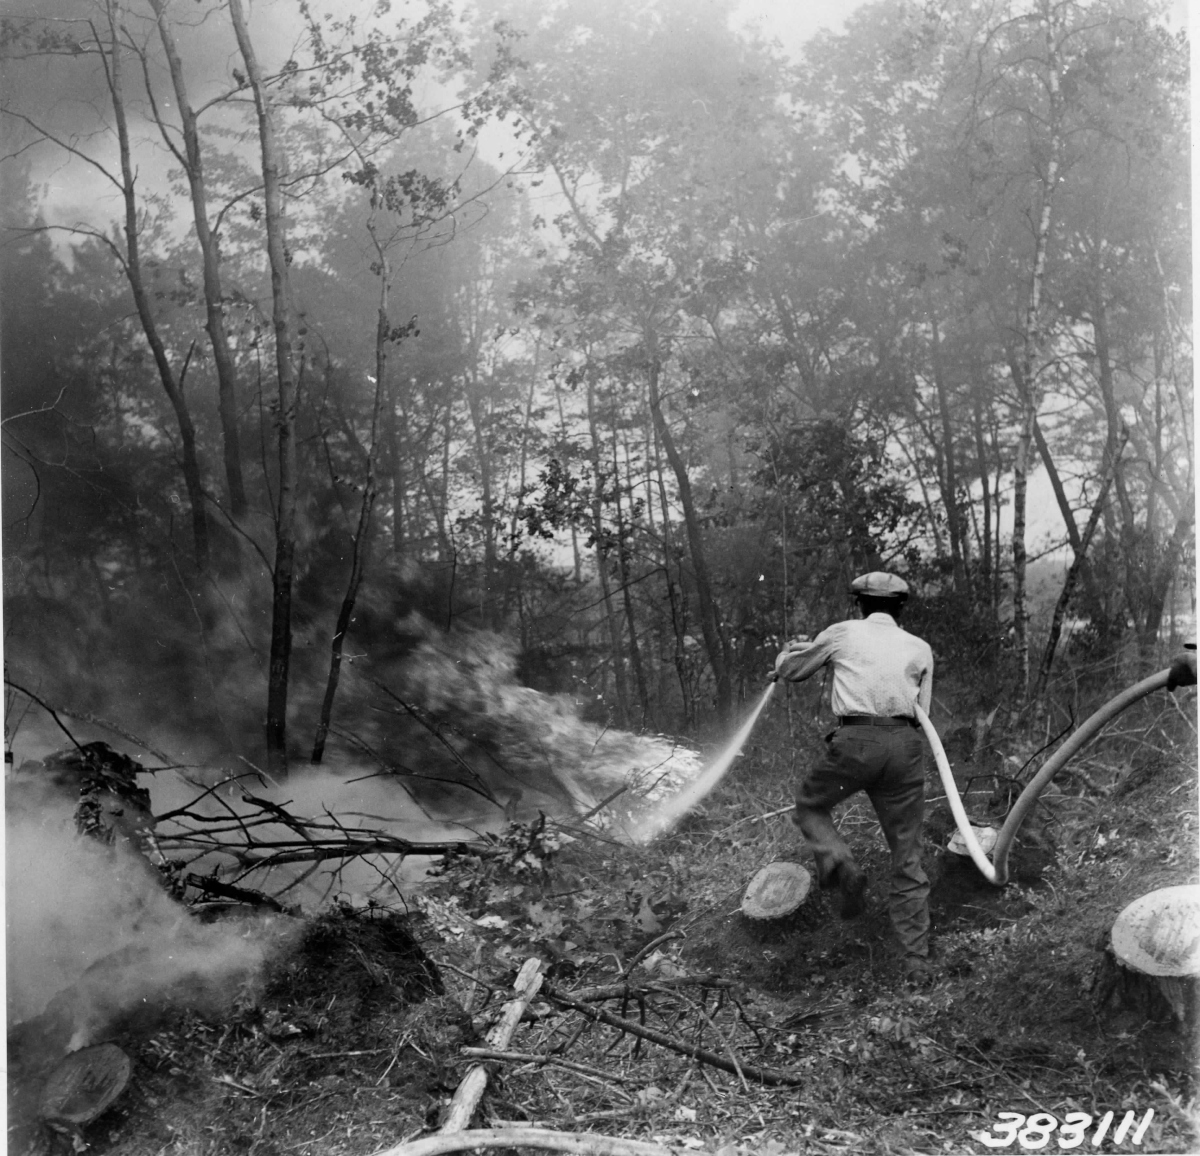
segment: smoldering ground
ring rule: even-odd
[[[383,852],[322,861],[296,861],[255,870],[250,855],[265,861],[280,838],[298,842],[295,828],[275,819],[269,807],[347,839],[382,834],[417,843],[478,840],[482,834],[545,813],[574,822],[607,802],[598,817],[620,838],[622,821],[691,780],[699,770],[698,753],[663,736],[631,734],[585,720],[570,696],[541,693],[518,682],[516,645],[499,634],[475,629],[445,633],[414,613],[400,624],[409,642],[406,655],[351,677],[346,686],[340,739],[323,766],[300,766],[283,781],[272,781],[246,760],[165,769],[148,776],[158,845],[180,874],[212,875],[312,911],[340,896],[402,906],[431,862],[427,857]],[[73,801],[39,772],[44,769],[32,756],[63,737],[35,703],[17,729],[19,803],[8,811],[9,1022],[39,1015],[56,1000],[72,1022],[73,1043],[85,1042],[118,1010],[163,997],[182,983],[223,996],[257,972],[276,933],[269,922],[201,925],[169,894],[147,860],[125,843],[105,847],[76,834]],[[71,722],[73,741],[88,741],[97,727]],[[205,738],[173,737],[185,749],[202,749]],[[121,718],[119,701],[100,701],[109,719]],[[154,745],[176,745],[160,727]],[[298,694],[297,721],[303,716],[304,694]]]
[[[43,1013],[57,996],[63,1002],[59,1010],[70,1026],[73,1046],[84,1046],[109,1020],[186,983],[228,991],[254,973],[264,958],[266,939],[244,925],[206,926],[195,923],[181,905],[170,897],[146,860],[124,843],[107,846],[76,835],[73,810],[68,802],[42,802],[35,808],[9,806],[6,831],[7,1007],[10,1026]]]

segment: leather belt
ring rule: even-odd
[[[908,727],[916,726],[915,719],[907,717],[863,715],[839,716],[839,725],[847,726]]]

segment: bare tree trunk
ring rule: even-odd
[[[534,353],[534,360],[530,370],[530,382],[523,419],[519,453],[518,484],[517,498],[512,504],[512,510],[509,522],[509,546],[504,578],[504,594],[501,613],[502,621],[507,621],[514,587],[518,581],[516,556],[519,543],[520,513],[526,490],[529,447],[529,434],[532,427],[532,416],[539,370],[540,345],[536,345]],[[519,612],[522,600],[518,589],[517,596]]]
[[[229,0],[229,11],[248,80],[253,93],[259,129],[264,189],[266,237],[271,276],[278,390],[277,436],[278,458],[278,495],[275,515],[276,549],[272,580],[273,597],[266,728],[267,762],[272,774],[287,773],[286,724],[292,632],[291,627],[292,593],[295,561],[296,487],[296,452],[295,437],[297,386],[292,357],[292,309],[281,178],[282,163],[264,82],[245,21],[241,0]]]
[[[1051,230],[1054,197],[1058,182],[1061,150],[1059,115],[1059,71],[1052,16],[1048,10],[1043,13],[1046,29],[1047,59],[1047,85],[1050,104],[1050,148],[1041,193],[1041,204],[1034,237],[1034,254],[1024,324],[1019,377],[1015,382],[1021,405],[1020,427],[1014,464],[1013,529],[1013,621],[1018,683],[1016,698],[1022,702],[1028,692],[1030,671],[1028,630],[1029,620],[1026,586],[1027,554],[1026,545],[1027,487],[1034,427],[1041,399],[1041,390],[1036,381],[1036,362],[1041,343],[1041,306],[1047,254]]]
[[[573,518],[570,523],[573,564],[573,574],[576,587],[582,585],[582,561],[578,538],[578,532],[575,520]],[[556,374],[553,379],[557,406],[560,419],[560,431],[563,441],[567,441],[567,429],[561,391],[561,384]]]
[[[1035,417],[1033,425],[1033,431],[1038,450],[1064,521],[1074,558],[1078,560],[1078,574],[1087,589],[1088,598],[1091,605],[1099,607],[1100,599],[1090,564],[1087,558],[1088,542],[1079,532],[1058,471],[1039,423]],[[1102,490],[1105,500],[1113,476],[1109,466],[1109,461],[1116,461],[1120,455],[1111,459],[1106,452],[1102,473]],[[1099,519],[1100,509],[1096,509],[1095,516]]]
[[[1153,253],[1162,301],[1162,312],[1169,365],[1169,375],[1182,423],[1177,427],[1182,434],[1187,450],[1187,461],[1194,465],[1195,456],[1193,442],[1193,414],[1182,387],[1176,359],[1176,334],[1180,327],[1170,300],[1169,283],[1163,268],[1158,248],[1155,243]],[[1184,336],[1179,339],[1186,345],[1190,340]]]
[[[640,725],[645,728],[649,715],[649,699],[638,639],[637,622],[633,607],[627,537],[628,529],[625,524],[621,498],[620,467],[618,457],[617,429],[615,420],[613,426],[613,459],[614,493],[618,537],[617,548],[624,609],[629,636],[629,652],[641,713]]]
[[[1124,442],[1123,439],[1116,455],[1108,464],[1102,479],[1101,486],[1082,536],[1076,531],[1072,544],[1075,552],[1054,610],[1050,631],[1039,669],[1033,695],[1033,701],[1040,702],[1047,686],[1062,628],[1062,623],[1078,577],[1087,567],[1087,552],[1099,523]],[[1074,526],[1073,517],[1070,524]]]
[[[937,395],[942,435],[944,498],[949,532],[954,588],[959,595],[969,595],[969,584],[964,557],[965,536],[963,531],[961,512],[958,503],[958,490],[953,432],[948,391],[945,379],[940,347],[941,342],[937,317],[931,312],[932,340],[931,349],[934,381]]]
[[[1026,590],[1027,553],[1026,546],[1026,498],[1032,428],[1037,410],[1036,400],[1022,394],[1020,431],[1014,462],[1013,520],[1013,586],[1013,624],[1017,670],[1016,700],[1023,703],[1027,693],[1029,680],[1029,646],[1028,633],[1029,615]]]
[[[345,637],[351,621],[358,593],[365,570],[370,522],[376,495],[376,486],[374,468],[375,446],[375,423],[374,419],[358,520],[353,540],[350,572],[331,642],[330,665],[311,757],[312,764],[321,764],[331,722],[332,710],[339,684]],[[377,383],[375,409],[378,415],[380,389]]]
[[[993,560],[992,543],[992,518],[990,484],[990,470],[984,434],[981,404],[977,394],[973,400],[973,422],[976,452],[982,491],[982,509],[983,517],[980,579],[986,596],[990,602]],[[994,615],[996,608],[993,600],[991,609]]]
[[[684,640],[686,636],[686,598],[678,597],[676,584],[671,572],[672,522],[657,438],[655,430],[654,457],[654,469],[662,515],[663,568],[665,577],[673,631],[674,645],[673,658],[679,684],[684,715],[684,729],[691,728],[694,712],[687,674],[686,649]]]
[[[493,492],[493,465],[491,449],[487,442],[485,426],[486,415],[483,406],[482,391],[477,380],[467,382],[466,396],[473,427],[477,459],[479,464],[481,495],[481,511],[484,539],[484,568],[483,587],[486,600],[485,623],[490,626],[496,625],[496,607],[493,588],[495,584],[497,564],[495,522],[495,502]]]
[[[393,520],[390,548],[393,555],[398,558],[403,553],[406,534],[404,506],[404,494],[405,486],[402,455],[404,451],[400,440],[395,391],[389,383],[385,391],[384,402],[381,413],[381,435],[386,448],[386,455],[382,468],[389,482],[392,500]]]
[[[436,479],[431,477],[428,455],[423,452],[418,478],[432,517],[438,545],[437,560],[441,563],[449,562],[455,555],[455,548],[447,522],[450,463],[450,447],[453,419],[453,397],[448,391],[445,405],[442,409],[441,428],[440,474]],[[402,543],[393,536],[393,549],[398,555]],[[399,441],[401,453],[405,452],[406,441]],[[411,537],[414,527],[408,526],[404,532]],[[397,478],[393,476],[393,489],[397,484]],[[409,427],[406,419],[404,428],[406,432]],[[431,417],[430,430],[432,435],[433,421]],[[403,509],[403,491],[400,500]],[[414,507],[418,504],[414,498]]]
[[[1000,442],[1000,434],[998,418],[994,411],[989,416],[989,434],[992,457],[996,472],[995,483],[993,489],[993,521],[995,541],[993,575],[992,604],[998,619],[1002,598],[1004,573],[1000,526],[1002,521],[1004,460]]]
[[[937,522],[936,512],[919,463],[905,442],[904,437],[897,437],[896,441],[909,464],[918,484],[922,497],[926,523],[934,542],[936,555],[940,559],[945,557],[945,548],[941,532]]]
[[[1120,514],[1119,534],[1125,579],[1124,597],[1135,623],[1144,622],[1145,607],[1143,597],[1149,578],[1146,549],[1154,525],[1147,518],[1144,534],[1139,533],[1136,514],[1128,491],[1116,448],[1124,433],[1124,427],[1116,397],[1107,322],[1107,314],[1102,285],[1096,284],[1093,288],[1090,312],[1094,332],[1098,382],[1106,416],[1106,436],[1104,456],[1104,468],[1111,461],[1117,461],[1114,477],[1114,489]]]
[[[196,566],[202,573],[209,568],[209,537],[194,426],[182,389],[182,380],[177,380],[158,330],[143,280],[134,174],[122,83],[122,57],[117,30],[117,4],[111,0],[106,7],[110,36],[110,50],[107,58],[101,53],[117,126],[125,220],[124,227],[126,242],[123,263],[141,325],[152,354],[158,373],[179,425],[183,474],[190,507]]]
[[[232,518],[239,519],[245,514],[247,504],[242,471],[238,411],[236,371],[225,328],[218,242],[211,231],[207,215],[205,178],[196,115],[190,103],[181,61],[166,15],[166,0],[151,0],[166,57],[179,110],[185,153],[181,155],[164,129],[163,136],[181,164],[188,182],[198,243],[202,254],[206,320],[218,381],[218,407],[223,437],[226,484]]]
[[[1139,647],[1143,661],[1152,657],[1166,603],[1167,595],[1181,561],[1187,541],[1191,537],[1195,521],[1195,506],[1189,504],[1177,520],[1162,560],[1154,573],[1146,601],[1146,614],[1140,629]]]
[[[371,518],[376,498],[376,461],[381,408],[386,395],[387,347],[391,334],[389,314],[390,270],[386,252],[371,229],[376,249],[380,281],[380,290],[376,337],[376,373],[368,444],[366,448],[364,480],[357,524],[353,539],[350,573],[331,642],[330,665],[311,757],[312,764],[321,764],[331,721],[332,711],[339,683],[345,637],[352,618],[367,559]]]
[[[618,718],[621,726],[629,726],[629,702],[623,655],[620,646],[620,631],[617,616],[613,608],[607,566],[608,548],[603,523],[602,493],[605,475],[602,464],[599,434],[595,416],[594,383],[589,372],[587,386],[588,421],[591,438],[593,476],[592,510],[598,574],[612,659],[615,688],[618,702]]]
[[[728,720],[732,706],[732,689],[729,671],[728,645],[723,633],[709,575],[706,556],[686,465],[676,447],[663,411],[659,387],[660,366],[656,355],[652,351],[648,375],[650,408],[659,438],[676,479],[696,585],[702,633],[716,685],[716,707],[718,720],[723,723]]]

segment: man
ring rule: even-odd
[[[924,782],[923,748],[913,707],[930,710],[933,660],[929,644],[900,628],[897,621],[909,592],[904,580],[890,573],[874,572],[856,578],[851,587],[863,618],[836,623],[810,641],[806,636],[793,641],[777,656],[773,677],[800,682],[828,666],[832,671],[831,705],[840,725],[826,737],[826,751],[798,788],[793,819],[814,852],[820,885],[840,889],[842,918],[853,918],[862,912],[866,878],[832,821],[831,808],[863,789],[871,800],[893,856],[888,911],[904,951],[904,975],[915,983],[929,980],[929,883],[921,865]]]

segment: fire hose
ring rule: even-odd
[[[1000,888],[1008,882],[1008,858],[1017,832],[1047,785],[1071,758],[1098,734],[1113,718],[1155,690],[1196,683],[1194,655],[1181,656],[1174,665],[1146,678],[1123,691],[1099,708],[1051,755],[1019,795],[998,834],[989,860],[965,811],[945,750],[929,717],[919,705],[914,706],[915,716],[931,747],[954,820],[971,859],[987,880]],[[668,830],[678,818],[708,794],[729,769],[771,697],[775,684],[773,680],[731,741],[698,778],[644,817],[632,835],[637,842],[647,842]],[[1178,668],[1185,658],[1191,674],[1181,674]]]
[[[1041,794],[1062,767],[1115,717],[1136,702],[1158,689],[1168,687],[1172,678],[1172,667],[1149,676],[1112,698],[1086,720],[1050,757],[1026,786],[1009,812],[996,840],[991,862],[981,847],[965,811],[946,754],[936,731],[927,715],[919,706],[915,708],[916,717],[930,744],[954,819],[971,859],[988,881],[1000,887],[1008,882],[1008,858],[1016,833]]]

